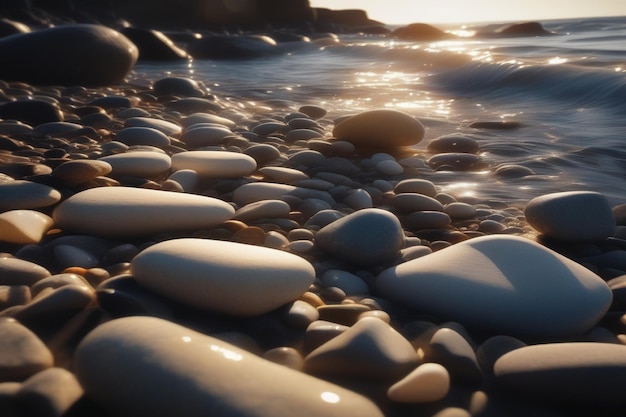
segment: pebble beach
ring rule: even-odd
[[[216,93],[199,80],[179,75],[134,81],[130,72],[138,53],[124,43],[129,62],[115,58],[107,77],[119,71],[121,78],[95,87],[89,78],[70,86],[24,81],[0,81],[0,417],[222,416],[226,417],[347,416],[377,417],[620,416],[626,407],[623,387],[626,382],[626,206],[599,192],[583,189],[539,194],[522,203],[457,195],[438,185],[434,171],[462,177],[477,160],[478,141],[451,131],[433,138],[425,121],[409,111],[386,108],[340,112],[321,103],[257,100]],[[499,179],[512,182],[530,173],[523,165],[500,164]],[[474,128],[488,133],[517,128],[511,121],[477,120]]]

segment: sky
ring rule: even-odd
[[[310,0],[310,6],[315,7],[323,7],[333,9],[363,9],[367,11],[370,18],[388,24],[402,24],[418,22],[427,23],[501,22],[510,21],[561,19],[567,18],[609,16],[626,16],[626,0]]]

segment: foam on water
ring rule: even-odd
[[[309,44],[291,45],[287,53],[272,57],[230,61],[197,60],[189,64],[139,65],[136,70],[137,79],[148,79],[171,74],[189,76],[202,81],[217,94],[259,102],[271,100],[288,100],[295,104],[317,104],[329,109],[329,118],[375,108],[397,108],[418,117],[427,127],[426,139],[415,147],[416,152],[425,153],[428,140],[449,133],[471,134],[481,145],[481,155],[491,168],[506,163],[520,164],[533,169],[538,175],[522,179],[502,181],[488,170],[476,173],[434,172],[431,179],[448,190],[480,198],[524,202],[533,197],[547,192],[584,189],[603,192],[614,203],[626,201],[626,58],[626,18],[597,18],[542,22],[545,28],[558,34],[546,37],[484,38],[466,37],[440,42],[416,43],[395,41],[391,37],[343,35],[339,44]],[[516,130],[490,131],[468,128],[472,121],[518,120],[523,126]],[[467,26],[459,29],[470,33],[485,27]]]

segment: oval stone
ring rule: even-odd
[[[390,148],[415,145],[423,139],[425,131],[424,126],[415,118],[403,112],[395,110],[383,109],[367,111],[350,117],[336,125],[333,131],[333,135],[339,140],[344,140],[352,143],[357,146],[377,148]]]
[[[17,180],[4,183],[0,183],[0,211],[19,209],[31,209],[51,206],[61,200],[61,196],[60,192],[53,188],[46,185],[24,180]]]
[[[130,146],[138,145],[153,146],[158,148],[162,148],[170,145],[170,140],[168,136],[159,130],[147,127],[128,127],[117,132],[115,139]]]
[[[315,273],[311,264],[303,258],[283,251],[262,247],[237,243],[202,239],[177,239],[159,243],[148,248],[135,257],[131,264],[132,274],[139,283],[164,296],[191,306],[239,316],[253,316],[269,312],[296,299],[306,291],[315,278]]]
[[[529,224],[538,231],[548,237],[569,242],[589,242],[598,241],[614,234],[615,226],[615,220],[607,198],[603,195],[595,192],[578,191],[545,194],[531,200],[524,209],[525,216]]]
[[[457,321],[467,326],[498,334],[539,339],[565,337],[584,333],[594,326],[604,315],[610,306],[612,297],[609,287],[600,277],[582,266],[528,239],[515,236],[492,235],[468,240],[444,249],[385,270],[377,277],[376,284],[380,292],[391,300],[445,319]]]
[[[505,354],[496,361],[494,368],[495,380],[498,385],[519,395],[526,395],[540,400],[571,405],[581,405],[602,408],[621,406],[626,405],[626,398],[623,394],[623,388],[626,384],[626,346],[614,344],[602,343],[578,342],[580,343],[552,343],[523,347]]]
[[[107,163],[112,167],[111,176],[118,178],[128,176],[143,178],[154,178],[164,174],[171,168],[171,158],[167,155],[159,152],[141,151],[137,151],[107,156],[98,159]]]
[[[53,218],[60,228],[80,233],[112,237],[147,235],[171,231],[179,231],[211,228],[231,218],[235,210],[230,204],[218,199],[198,195],[125,187],[103,187],[86,190],[78,193],[61,203],[54,211]]]
[[[200,177],[219,178],[236,178],[246,176],[251,174],[257,169],[256,161],[251,157],[242,153],[219,151],[190,151],[176,154],[172,156],[172,168],[175,170],[190,169],[196,171]]]
[[[12,210],[0,214],[0,241],[21,244],[35,244],[39,243],[45,234],[53,226],[53,220],[48,216],[39,212],[31,210]]]
[[[351,391],[284,366],[273,363],[216,338],[205,335],[161,319],[146,317],[127,317],[106,323],[98,327],[84,338],[77,349],[74,360],[75,372],[88,397],[108,408],[113,415],[126,416],[148,415],[158,417],[206,415],[260,417],[291,417],[295,415],[306,417],[357,415],[361,417],[383,417],[382,412],[369,400]]]

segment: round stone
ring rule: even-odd
[[[524,214],[529,224],[539,232],[550,238],[570,242],[589,242],[598,241],[612,235],[615,229],[615,220],[607,198],[603,195],[595,192],[581,191],[573,191],[548,194],[534,198],[525,207]]]
[[[402,193],[394,195],[391,200],[391,204],[399,213],[408,213],[424,211],[436,211],[440,212],[444,211],[444,207],[440,202],[433,198],[426,195],[414,193]]]
[[[492,235],[468,240],[419,258],[385,270],[376,278],[376,285],[381,294],[391,300],[434,315],[440,318],[457,321],[467,326],[491,333],[538,339],[550,339],[582,334],[592,328],[605,314],[611,303],[611,292],[608,286],[602,279],[586,268],[528,239],[515,236]]]
[[[231,130],[225,127],[206,125],[202,126],[199,126],[192,129],[188,130],[182,134],[181,139],[187,145],[189,149],[196,149],[204,147],[219,145],[228,137],[235,135]]]
[[[131,127],[142,127],[153,128],[160,131],[166,135],[178,135],[182,132],[182,128],[178,125],[174,123],[165,120],[152,118],[148,117],[133,117],[126,119],[124,125],[126,128]]]
[[[428,151],[435,153],[467,153],[474,154],[478,153],[479,145],[477,141],[471,138],[464,136],[460,136],[456,134],[446,135],[437,138],[430,141],[427,147]]]
[[[296,299],[306,291],[315,278],[314,270],[310,263],[301,257],[285,252],[268,248],[244,244],[203,239],[177,239],[159,243],[143,251],[132,260],[131,267],[134,278],[144,286],[164,296],[195,307],[240,316],[253,316],[269,312]]]
[[[160,79],[154,82],[153,89],[155,95],[160,96],[179,95],[185,97],[198,97],[202,96],[202,92],[198,83],[198,82],[189,78],[181,77],[168,77],[166,78]]]
[[[339,140],[344,140],[352,143],[357,146],[376,148],[391,148],[414,145],[420,142],[424,136],[425,130],[422,124],[415,118],[403,112],[395,110],[382,109],[367,111],[348,118],[336,125],[333,131],[333,135]]]
[[[113,237],[146,235],[172,231],[182,231],[212,228],[231,218],[235,210],[231,205],[221,200],[205,196],[154,190],[125,187],[102,187],[83,191],[62,202],[54,211],[53,218],[58,227],[80,233]]]
[[[382,264],[393,261],[398,255],[404,244],[404,234],[400,223],[396,216],[385,210],[374,208],[369,208],[361,210],[332,222],[318,231],[315,237],[316,246],[339,259],[359,265],[364,266]]]
[[[100,325],[84,338],[78,347],[74,359],[74,369],[87,397],[106,407],[116,415],[148,415],[157,417],[205,415],[208,411],[213,415],[259,417],[292,417],[295,412],[298,416],[313,417],[328,415],[358,415],[362,417],[383,417],[382,412],[369,400],[353,392],[309,375],[263,359],[217,338],[208,336],[164,320],[150,317],[126,317]],[[278,394],[282,401],[275,401]],[[175,397],[182,401],[171,401]]]
[[[0,257],[0,285],[23,285],[30,286],[38,281],[51,275],[49,271],[40,265],[22,259],[9,257]]]
[[[393,189],[396,194],[405,193],[413,193],[422,194],[430,197],[434,197],[437,195],[437,191],[435,185],[430,181],[422,179],[413,178],[399,181]]]

